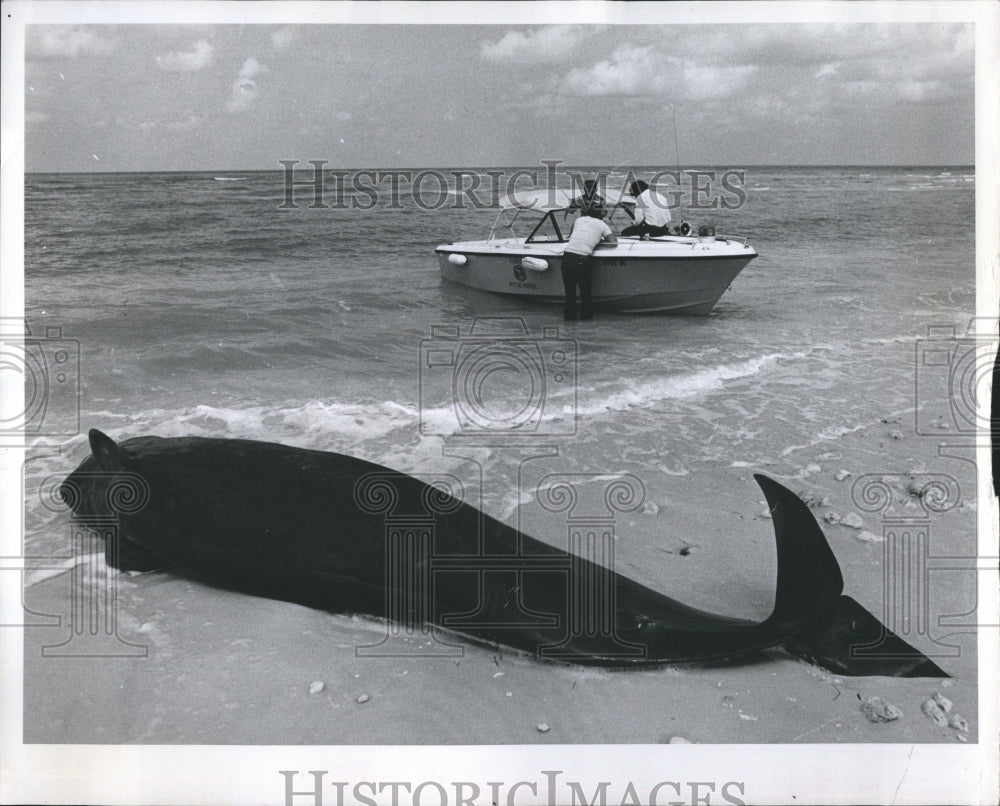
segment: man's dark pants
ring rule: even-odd
[[[576,302],[577,288],[579,286],[581,300],[579,319],[591,319],[593,314],[592,299],[592,269],[593,259],[589,256],[585,256],[570,252],[565,252],[562,259],[561,268],[565,294],[564,320],[574,320],[578,319]]]

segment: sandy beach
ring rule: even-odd
[[[43,657],[42,647],[64,643],[69,632],[70,574],[57,575],[25,589],[26,603],[33,613],[59,615],[63,624],[26,630],[23,739],[28,743],[261,744],[397,744],[754,743],[975,743],[977,699],[975,634],[936,625],[935,615],[962,614],[975,608],[975,575],[970,571],[934,575],[930,586],[931,628],[906,637],[952,675],[946,680],[837,676],[777,650],[724,665],[611,672],[540,661],[520,654],[463,644],[463,657],[357,658],[354,648],[379,642],[386,624],[366,617],[333,614],[210,588],[163,573],[116,576],[118,636],[127,643],[148,648],[147,657]],[[905,416],[888,415],[884,421],[800,448],[777,444],[772,467],[722,466],[681,476],[643,477],[648,503],[617,522],[617,570],[690,605],[731,615],[764,619],[772,603],[775,566],[773,535],[764,500],[751,475],[763,471],[808,496],[844,571],[845,591],[883,620],[883,514],[860,511],[850,492],[856,479],[875,468],[909,516],[926,511],[910,493],[923,473],[948,474],[958,482],[961,494],[948,511],[927,516],[932,555],[973,556],[976,518],[973,465],[937,456],[936,442],[908,431]],[[899,709],[903,716],[891,722],[869,722],[861,702],[874,695]],[[937,723],[920,709],[935,693],[947,707],[946,720],[966,719],[969,731]],[[558,536],[540,534],[524,512],[527,531],[558,545]]]

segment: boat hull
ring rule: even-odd
[[[629,312],[661,312],[696,315],[707,315],[743,268],[757,255],[751,247],[733,241],[674,238],[668,241],[620,239],[617,246],[595,251],[592,286],[595,309]],[[460,242],[438,247],[437,252],[443,279],[490,292],[527,298],[545,303],[563,303],[564,291],[560,268],[562,245],[525,245],[522,241],[512,239],[505,241]]]

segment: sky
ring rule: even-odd
[[[974,25],[966,23],[766,23],[667,25],[570,24],[486,25],[254,24],[249,16],[240,24],[29,24],[25,36],[25,162],[27,171],[280,170],[280,160],[328,160],[330,167],[361,168],[535,166],[550,158],[571,165],[740,166],[770,164],[972,164],[975,160]]]

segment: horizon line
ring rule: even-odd
[[[244,173],[284,173],[286,168],[215,168],[159,169],[83,170],[24,170],[24,176],[68,174],[75,175],[216,173],[221,174]],[[742,163],[737,168],[746,169],[777,168],[861,168],[884,169],[925,168],[956,168],[975,169],[975,163],[952,162],[947,163]],[[521,164],[500,166],[479,165],[449,166],[338,167],[323,166],[323,171],[344,171],[348,172],[371,171],[458,171],[523,170],[537,166]],[[609,167],[598,165],[560,163],[556,170],[576,169],[616,172],[662,170],[660,171],[675,171],[679,169],[649,165],[637,165],[627,169],[617,166]],[[686,168],[679,168],[680,172],[710,168],[717,169],[725,166],[732,170],[738,169],[727,163],[702,163]],[[292,170],[309,171],[311,163],[305,161],[301,169],[297,167]],[[545,163],[539,163],[538,168],[545,169]]]

